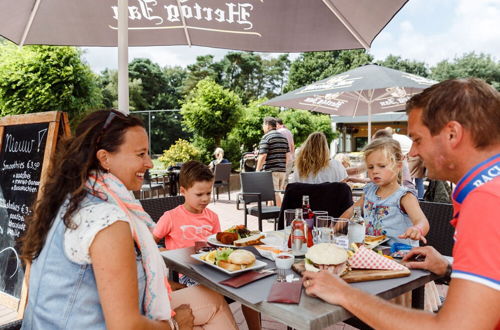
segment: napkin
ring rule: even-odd
[[[354,269],[369,269],[392,270],[407,270],[406,267],[373,251],[362,246],[361,246],[353,256],[349,258],[349,265]]]
[[[218,283],[225,285],[236,288],[238,288],[252,282],[257,280],[274,274],[275,272],[271,271],[267,272],[261,272],[252,270],[247,272],[246,272],[238,276],[233,277],[220,282]]]
[[[275,282],[271,288],[267,300],[269,302],[279,303],[294,304],[299,304],[302,290],[302,280],[297,281],[289,282]]]

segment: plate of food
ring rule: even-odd
[[[238,274],[250,270],[254,270],[262,268],[268,265],[264,262],[256,259],[255,255],[251,252],[243,249],[219,248],[207,253],[207,252],[191,255],[191,257],[225,273],[231,275]]]
[[[389,240],[389,238],[384,235],[380,235],[376,236],[372,235],[365,235],[364,243],[367,248],[372,249],[381,244]]]
[[[238,225],[230,228],[222,232],[219,232],[208,237],[207,242],[213,245],[223,247],[237,248],[246,246],[257,245],[262,244],[261,239],[265,238],[265,234],[258,231],[251,231],[247,229],[244,225]]]

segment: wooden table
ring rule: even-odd
[[[354,316],[342,307],[326,303],[319,299],[307,296],[303,291],[300,304],[294,305],[271,303],[264,301],[257,303],[252,303],[247,300],[244,295],[240,295],[237,291],[242,289],[232,289],[209,280],[191,266],[201,263],[190,257],[194,252],[194,247],[161,252],[167,266],[170,270],[187,275],[199,283],[225,296],[230,298],[296,329],[305,329],[318,330],[339,322],[350,319]],[[424,301],[424,285],[428,282],[433,280],[437,277],[429,272],[418,270],[412,270],[412,274],[408,277],[350,284],[365,291],[372,292],[385,299],[390,299],[412,290],[412,303],[413,307],[422,309]],[[271,279],[276,276],[266,278]]]

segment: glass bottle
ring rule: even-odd
[[[291,222],[291,247],[293,255],[300,255],[304,253],[306,249],[308,241],[307,230],[307,225],[303,218],[302,213],[302,209],[296,209],[295,215],[295,219]]]
[[[365,222],[362,213],[361,206],[355,206],[354,209],[353,215],[349,222],[348,236],[349,240],[349,244],[356,243],[363,243],[365,236]]]
[[[310,247],[313,245],[313,237],[312,233],[314,225],[314,214],[310,207],[309,195],[303,195],[302,198],[302,212],[303,218],[307,224],[307,237],[308,241],[307,242],[307,246]]]

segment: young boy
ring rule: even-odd
[[[217,214],[206,208],[210,202],[212,189],[214,178],[213,174],[207,166],[197,161],[187,161],[181,168],[179,181],[181,194],[185,196],[185,203],[172,210],[165,212],[159,220],[153,233],[154,237],[157,242],[164,238],[166,248],[170,250],[194,246],[196,241],[206,241],[208,236],[221,231],[219,220]]]

